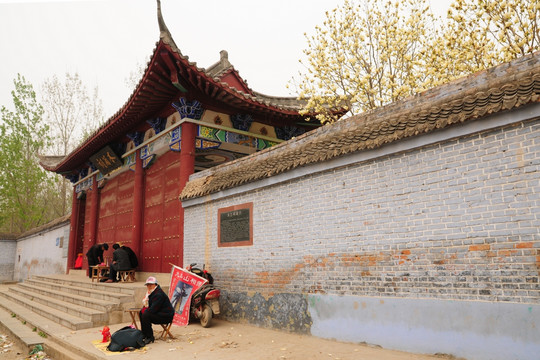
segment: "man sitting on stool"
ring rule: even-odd
[[[113,261],[110,267],[109,278],[106,282],[108,283],[117,282],[117,272],[120,271],[131,270],[131,265],[128,253],[124,249],[120,248],[119,244],[114,244],[113,247],[114,250],[113,255]]]
[[[144,306],[139,313],[140,317],[141,327],[144,337],[145,344],[152,343],[154,342],[152,324],[168,324],[172,322],[174,315],[174,310],[168,297],[158,284],[155,277],[149,277],[146,281],[145,285],[147,286],[147,293],[143,301]]]

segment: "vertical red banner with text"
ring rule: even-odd
[[[203,285],[209,281],[178,266],[173,266],[171,273],[171,280],[169,288],[169,298],[175,310],[175,313],[173,321],[174,324],[180,326],[185,326],[189,324],[191,298],[193,293]]]

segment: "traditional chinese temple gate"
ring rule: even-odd
[[[227,53],[222,50],[220,61],[206,69],[199,68],[179,51],[163,21],[158,3],[158,21],[160,28],[160,39],[142,78],[126,104],[79,147],[62,159],[54,159],[41,165],[48,170],[63,175],[74,184],[68,264],[68,269],[73,268],[78,252],[85,253],[95,243],[119,243],[131,247],[139,258],[139,270],[147,272],[170,272],[170,263],[182,266],[184,241],[189,241],[189,234],[184,234],[183,210],[179,196],[190,175],[276,145],[318,125],[299,113],[304,103],[294,98],[274,97],[253,92],[229,62]],[[88,269],[85,258],[83,268]]]

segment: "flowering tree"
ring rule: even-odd
[[[469,74],[507,62],[540,49],[540,0],[505,0],[501,1],[485,0],[454,0],[448,12],[448,16],[442,28],[441,33],[432,47],[432,51],[426,54],[426,81],[423,87],[432,87]]]
[[[302,113],[311,114],[324,123],[337,120],[330,110],[345,109],[352,115],[390,103],[459,77],[499,64],[539,49],[539,21],[540,2],[536,0],[455,0],[444,23],[434,17],[429,8],[429,3],[422,0],[358,0],[345,0],[343,5],[327,13],[323,25],[316,27],[314,36],[307,37],[308,47],[304,52],[307,59],[302,61],[307,71],[301,74],[301,80],[298,84],[299,98],[308,101]]]
[[[300,98],[308,101],[303,114],[313,113],[323,122],[336,120],[329,110],[339,108],[347,110],[353,115],[405,97],[417,90],[417,78],[421,69],[419,55],[431,41],[426,19],[432,18],[425,1],[419,0],[391,1],[364,0],[358,4],[345,0],[343,6],[326,13],[326,19],[322,26],[316,26],[316,34],[308,39],[308,47],[304,52],[307,57],[305,65],[307,70],[298,86],[300,90]]]

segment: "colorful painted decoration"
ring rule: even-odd
[[[79,175],[80,175],[80,179],[81,179],[85,178],[88,174],[88,168],[83,168],[82,170],[81,168]]]
[[[131,171],[135,171],[136,163],[136,153],[133,153],[131,154],[125,158],[125,160],[124,165],[128,167]]]
[[[89,177],[89,178],[80,183],[76,186],[76,193],[78,193],[92,189],[93,183],[93,177]]]
[[[213,149],[208,149],[207,151],[197,154],[195,158],[195,162],[199,168],[208,168],[227,162],[234,160],[243,156],[242,154],[238,154],[230,152]]]
[[[143,168],[147,169],[148,168],[152,165],[157,155],[153,154],[152,155],[144,159],[143,160],[142,164]]]
[[[172,105],[178,112],[180,115],[181,119],[186,118],[186,117],[192,119],[196,120],[200,120],[204,110],[200,102],[196,100],[188,101],[184,98],[180,98],[178,102],[173,102]]]
[[[106,179],[102,173],[101,172],[97,174],[96,179],[98,189],[99,189],[103,188],[106,182]]]
[[[181,148],[181,128],[177,127],[170,132],[171,136],[170,140],[169,141],[169,147],[171,150],[179,152]]]
[[[276,145],[279,143],[275,142],[261,139],[257,139],[257,148],[258,150],[262,150]]]
[[[231,116],[231,120],[235,129],[241,130],[244,131],[249,131],[249,129],[253,120],[252,116],[248,114],[236,114]]]
[[[222,142],[226,142],[226,135],[227,131],[223,130],[220,130],[204,126],[198,126],[197,129],[197,136],[201,138],[209,139],[210,140],[214,140]]]
[[[145,169],[150,167],[150,166],[153,162],[156,156],[154,153],[154,143],[152,143],[145,146],[140,150],[140,157],[142,161],[142,165]]]
[[[79,175],[77,174],[67,174],[66,173],[65,178],[68,180],[72,183],[74,183],[78,181],[79,177]]]
[[[302,129],[292,126],[286,126],[282,127],[276,127],[275,129],[278,139],[285,140],[289,140],[294,137],[297,136],[301,135],[306,132],[304,131],[306,130]]]
[[[142,132],[132,132],[125,135],[129,138],[129,139],[133,141],[135,146],[139,146],[144,140],[144,133]]]
[[[256,138],[240,134],[230,132],[226,132],[226,140],[227,142],[245,146],[257,148],[257,139]]]
[[[221,144],[221,142],[211,141],[197,138],[195,144],[196,148],[201,149],[212,149],[219,148],[219,147]]]
[[[166,124],[166,120],[167,119],[158,117],[159,118],[151,119],[150,119],[146,121],[152,128],[155,132],[155,134],[158,134],[165,129]]]
[[[278,143],[270,141],[225,131],[227,130],[214,129],[209,127],[203,126],[198,126],[197,135],[198,139],[211,140],[217,143],[218,142],[225,142],[254,147],[259,150],[268,148],[277,144]]]

